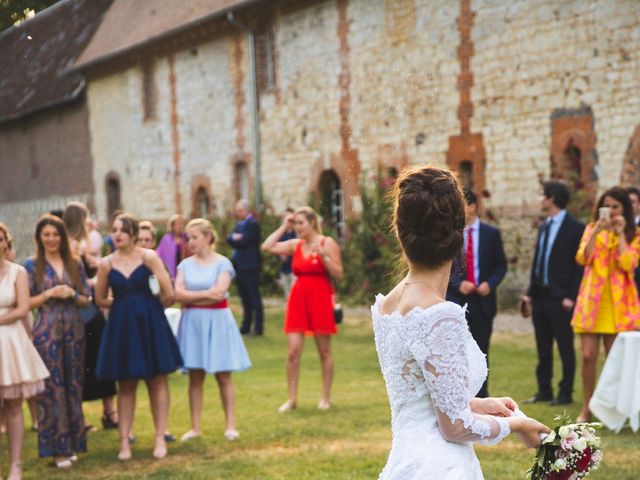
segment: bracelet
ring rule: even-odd
[[[76,291],[75,291],[72,297],[72,300],[77,303],[78,300],[80,296],[78,292]]]

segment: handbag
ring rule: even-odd
[[[334,303],[334,320],[336,324],[341,324],[343,320],[344,313],[343,310],[342,305],[338,303]]]
[[[85,326],[92,321],[99,315],[101,315],[101,313],[97,306],[93,303],[89,303],[86,307],[78,308],[78,313],[80,318],[82,322]]]
[[[328,273],[329,280],[332,286],[333,293],[332,298],[333,307],[334,321],[337,324],[341,324],[343,320],[344,314],[343,308],[341,304],[337,302],[337,286],[334,278]],[[323,245],[326,237],[323,237],[320,242],[320,245]]]

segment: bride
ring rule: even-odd
[[[385,296],[378,295],[372,310],[376,347],[392,410],[393,443],[387,464],[379,477],[386,480],[432,479],[443,480],[483,479],[483,475],[471,443],[496,444],[511,432],[517,433],[526,447],[538,447],[541,434],[550,432],[548,428],[535,420],[523,416],[511,415],[519,408],[511,398],[474,398],[487,374],[486,360],[471,336],[466,323],[464,309],[453,303],[444,301],[452,260],[462,247],[464,222],[464,199],[457,179],[448,170],[427,166],[405,170],[394,185],[394,228],[408,266],[407,276]]]

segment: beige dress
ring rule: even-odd
[[[27,334],[21,320],[19,320],[9,324],[0,325],[0,399],[6,399],[29,398],[43,391],[45,387],[44,379],[49,377],[49,372]],[[19,265],[9,262],[9,270],[0,281],[0,315],[6,314],[14,308],[16,303],[16,278],[19,271],[24,269]]]

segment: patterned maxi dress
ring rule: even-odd
[[[51,299],[39,308],[33,330],[34,344],[51,375],[45,382],[45,391],[37,396],[38,412],[38,439],[39,453],[40,457],[57,456],[69,456],[76,452],[86,452],[86,438],[82,408],[85,337],[84,327],[79,317],[78,308],[73,300]],[[30,295],[35,296],[52,287],[64,284],[73,287],[69,276],[65,270],[62,279],[58,278],[53,268],[47,262],[42,284],[38,284],[35,273],[35,260],[29,259],[24,263],[29,276]],[[81,294],[88,295],[89,290],[82,264],[78,263],[83,289]]]

